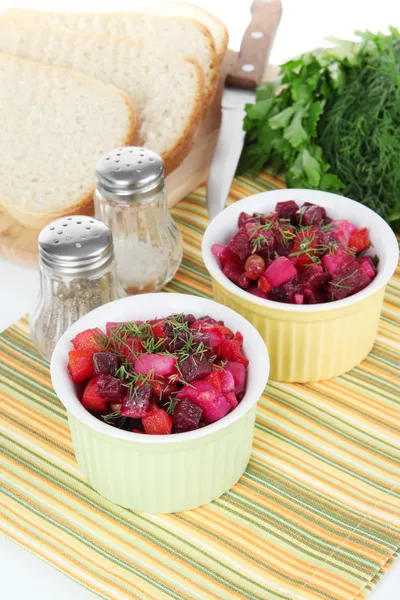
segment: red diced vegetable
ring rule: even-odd
[[[187,399],[184,399],[179,401],[173,413],[173,429],[175,433],[181,433],[198,429],[203,410],[196,404]]]
[[[219,354],[220,358],[224,360],[228,360],[242,363],[247,367],[249,363],[246,357],[244,356],[241,345],[237,340],[223,340],[220,345]]]
[[[295,294],[294,297],[294,303],[300,305],[304,303],[304,294]]]
[[[327,272],[332,276],[336,273],[343,269],[344,269],[355,261],[354,255],[349,252],[344,246],[340,246],[331,254],[325,254],[322,258],[322,263]]]
[[[357,261],[359,265],[366,273],[370,279],[371,280],[375,277],[377,272],[374,264],[370,256],[365,255],[361,257],[357,260]]]
[[[356,231],[358,228],[347,220],[333,220],[330,225],[335,235],[337,240],[346,244],[348,244],[351,237]]]
[[[123,394],[123,389],[121,383],[119,379],[110,375],[104,374],[98,376],[96,380],[97,388],[97,394],[109,403],[121,402]]]
[[[297,275],[297,271],[289,259],[285,257],[281,256],[273,261],[273,262],[267,269],[263,275],[269,280],[273,287],[277,287],[286,281]]]
[[[97,386],[97,377],[93,377],[89,382],[84,391],[82,399],[82,405],[88,410],[95,412],[102,413],[106,413],[108,405],[107,401],[102,398],[98,395]]]
[[[250,282],[243,271],[241,266],[237,262],[228,261],[224,266],[222,270],[226,277],[235,283],[241,288],[246,289],[250,286]]]
[[[171,434],[173,421],[171,417],[164,410],[160,408],[153,404],[153,408],[142,417],[142,423],[145,430],[146,434],[158,435],[162,435]]]
[[[235,386],[233,390],[236,395],[237,395],[245,391],[246,387],[247,374],[246,367],[241,362],[228,361],[226,367],[227,370],[232,374],[234,381]]]
[[[371,244],[370,242],[368,230],[366,228],[362,228],[355,232],[351,237],[349,241],[349,248],[357,254],[369,248]]]
[[[225,394],[233,391],[235,387],[235,382],[232,374],[229,370],[225,370],[221,368],[218,368],[211,372],[204,380],[208,382],[218,390]]]
[[[266,294],[271,291],[273,286],[272,285],[270,281],[265,276],[261,276],[258,281],[258,289],[265,294]]]
[[[120,412],[122,416],[131,417],[136,419],[145,417],[150,407],[152,399],[153,393],[152,389],[150,385],[143,385],[145,386],[134,388],[132,394],[129,390],[123,400]]]
[[[107,322],[106,325],[106,332],[107,336],[111,336],[112,333],[117,334],[120,329],[126,324],[122,322]]]
[[[135,373],[145,375],[151,372],[153,377],[159,376],[165,376],[172,375],[177,373],[176,365],[177,361],[175,357],[161,354],[143,354],[135,359],[134,364],[134,369]]]
[[[155,337],[163,339],[167,337],[165,331],[165,322],[164,320],[160,320],[152,325],[152,327],[153,333]]]
[[[113,353],[104,351],[105,352],[97,352],[93,354],[93,365],[95,374],[115,374],[115,373],[119,366],[119,360],[117,356]]]
[[[104,337],[103,332],[98,328],[91,328],[83,331],[76,335],[71,341],[71,342],[76,350],[83,350],[81,349],[90,350],[93,352],[104,350],[104,347],[99,338]]]
[[[211,366],[204,354],[193,354],[180,361],[179,366],[179,370],[183,377],[186,382],[192,382],[200,379],[204,379],[212,370]]]
[[[296,202],[292,200],[287,201],[279,202],[276,205],[275,209],[277,213],[279,218],[286,219],[294,219],[299,208]]]
[[[241,261],[244,261],[250,253],[250,248],[249,239],[247,235],[246,231],[243,227],[235,234],[226,247],[237,256]]]
[[[370,279],[364,269],[359,266],[355,261],[354,263],[337,273],[329,283],[328,286],[330,295],[333,300],[339,300],[355,294],[365,288],[370,283]]]
[[[90,349],[80,349],[76,350],[69,351],[69,370],[73,383],[80,383],[94,376],[95,374],[93,363],[93,351]]]
[[[232,392],[230,392],[225,394],[225,398],[228,403],[230,406],[231,410],[237,407],[238,405],[238,401],[234,393]]]

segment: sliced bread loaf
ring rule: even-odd
[[[150,14],[136,13],[64,13],[17,9],[10,9],[6,14],[12,17],[33,21],[37,25],[43,25],[60,28],[67,28],[75,32],[79,31],[90,33],[122,37],[151,44],[156,52],[157,46],[166,50],[179,53],[197,60],[204,72],[205,97],[206,106],[213,96],[216,88],[218,77],[218,64],[214,42],[210,33],[206,27],[198,22],[183,18],[165,18]]]
[[[140,5],[140,10],[144,12],[159,15],[173,17],[182,17],[195,20],[203,24],[210,32],[214,40],[217,54],[218,62],[221,63],[225,55],[227,48],[229,39],[228,32],[223,22],[207,11],[200,7],[190,3],[184,2],[172,2],[161,0],[148,2],[147,0]]]
[[[0,204],[14,218],[27,226],[39,228],[56,218],[73,213],[83,214],[91,210],[95,179],[94,174],[96,160],[104,153],[115,147],[135,143],[135,113],[132,103],[126,95],[111,85],[106,85],[92,78],[63,69],[46,66],[0,53]]]
[[[137,110],[139,122],[139,143],[157,152],[163,157],[167,174],[173,170],[188,153],[196,125],[202,113],[203,101],[202,97],[203,81],[202,70],[194,60],[156,47],[123,38],[83,33],[37,25],[27,21],[2,17],[0,21],[0,51],[23,58],[61,67],[84,73],[100,80],[104,83],[111,83],[128,94]]]

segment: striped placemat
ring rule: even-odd
[[[378,339],[369,357],[352,372],[328,382],[306,385],[270,383],[259,403],[252,457],[245,475],[233,489],[211,505],[189,512],[168,516],[137,514],[114,505],[96,494],[82,478],[74,458],[65,412],[52,390],[47,364],[34,352],[25,318],[0,335],[0,430],[3,450],[0,478],[0,527],[9,537],[103,597],[114,600],[218,600],[244,599],[255,600],[362,600],[393,562],[400,547],[400,408],[398,371],[400,362],[400,272],[388,286]],[[207,223],[203,187],[175,208],[174,215],[185,237],[185,260],[169,290],[211,296],[210,281],[203,268],[200,252],[201,236]],[[264,174],[258,177],[237,178],[232,190],[232,199],[283,184]]]

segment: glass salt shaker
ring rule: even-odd
[[[159,155],[149,150],[139,147],[125,147],[112,150],[99,159],[96,166],[95,216],[110,227],[113,235],[118,277],[125,291],[130,294],[160,291],[174,276],[182,259],[182,241],[181,236],[169,212],[165,187],[163,162]]]
[[[49,224],[40,232],[38,241],[39,253],[40,290],[30,320],[30,328],[31,338],[36,348],[44,358],[49,359],[58,340],[67,328],[82,316],[101,305],[126,295],[117,279],[112,237],[110,230],[105,224],[91,217],[83,216],[68,216],[57,220]]]

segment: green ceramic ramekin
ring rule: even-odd
[[[192,296],[176,294],[149,294],[124,298],[105,305],[82,317],[66,331],[57,344],[51,360],[51,377],[56,393],[67,410],[75,454],[81,470],[93,488],[108,499],[124,507],[139,511],[158,513],[178,512],[195,508],[210,502],[229,490],[238,480],[246,468],[251,450],[257,402],[267,382],[269,371],[268,352],[260,335],[248,321],[230,309],[215,302]],[[116,429],[95,418],[81,405],[67,371],[68,352],[71,348],[70,340],[80,331],[93,327],[105,328],[105,322],[144,319],[166,316],[172,313],[191,313],[196,316],[209,315],[218,320],[223,320],[228,327],[243,334],[245,352],[250,361],[246,394],[236,409],[221,420],[196,431],[166,436],[142,435]]]

